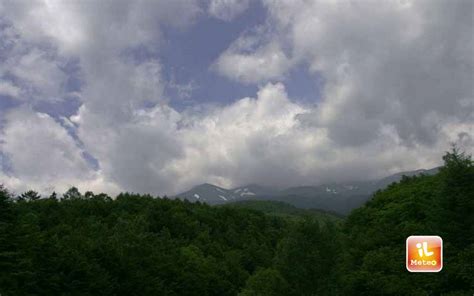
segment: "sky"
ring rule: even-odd
[[[281,188],[292,186],[374,179],[398,172],[438,166],[453,143],[468,153],[474,153],[474,2],[468,0],[398,1],[242,0],[158,0],[118,1],[0,0],[0,183],[18,194],[30,188],[45,194],[55,191],[61,193],[70,187],[113,194],[123,191],[161,195],[173,195],[205,182],[229,188],[254,183]]]

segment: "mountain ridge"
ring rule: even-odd
[[[209,183],[204,183],[193,187],[189,190],[174,196],[173,198],[186,199],[192,202],[204,202],[213,205],[223,204],[245,200],[269,200],[286,202],[298,208],[313,208],[331,211],[342,214],[346,214],[351,210],[361,205],[370,198],[372,194],[378,190],[383,189],[392,183],[400,181],[403,176],[413,176],[422,174],[431,175],[438,173],[439,167],[430,169],[421,169],[396,173],[382,178],[373,180],[335,183],[330,183],[318,185],[308,185],[288,187],[280,190],[265,186],[253,183],[243,186],[228,189]]]

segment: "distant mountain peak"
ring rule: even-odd
[[[191,201],[197,201],[204,202],[212,204],[219,204],[228,202],[236,199],[236,195],[229,190],[209,183],[204,183],[195,186],[188,191],[179,194],[174,197]]]

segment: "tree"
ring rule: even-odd
[[[15,282],[11,279],[11,275],[15,272],[16,262],[16,254],[14,226],[15,213],[13,209],[12,198],[11,194],[0,184],[0,293],[10,294]]]
[[[334,260],[340,256],[338,237],[336,229],[332,224],[328,223],[322,226],[316,218],[309,216],[298,222],[297,222],[288,235],[280,241],[275,259],[275,266],[286,280],[291,286],[291,292],[287,295],[332,295],[335,284],[333,279],[335,271],[335,265]]]
[[[266,269],[261,269],[257,270],[255,274],[250,277],[247,281],[245,287],[239,295],[240,296],[283,296],[288,295],[289,284],[286,281],[278,271],[272,268],[268,268]]]
[[[440,169],[441,185],[439,205],[441,210],[436,213],[439,227],[443,230],[445,237],[456,246],[474,243],[474,168],[471,156],[460,151],[457,147],[453,147],[451,152],[447,152],[443,158],[444,162],[444,166]]]
[[[57,200],[57,195],[55,191],[53,191],[49,198],[49,199],[53,200]]]
[[[378,192],[362,207],[353,211],[346,220],[343,230],[346,236],[344,253],[341,261],[342,281],[345,295],[472,295],[474,287],[473,273],[474,243],[474,175],[471,157],[454,148],[443,157],[445,163],[438,174],[433,176],[417,176],[406,178]],[[405,241],[408,236],[428,234],[439,235],[443,238],[443,255],[445,264],[441,273],[424,275],[409,274],[400,262],[405,256]]]
[[[40,199],[41,197],[36,191],[30,190],[21,194],[18,199],[22,201],[34,201]]]
[[[63,195],[63,198],[66,200],[78,199],[82,198],[82,196],[78,189],[76,187],[72,187],[66,191]]]

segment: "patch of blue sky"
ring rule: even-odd
[[[251,7],[231,22],[227,22],[207,16],[203,16],[192,26],[186,29],[165,28],[164,33],[165,42],[161,47],[159,53],[160,61],[163,66],[165,79],[172,82],[166,89],[166,94],[170,99],[170,105],[179,110],[195,104],[206,103],[225,105],[246,96],[255,96],[257,86],[251,85],[244,85],[224,78],[211,69],[211,65],[215,62],[219,55],[227,49],[233,41],[245,32],[265,22],[265,10],[258,1],[252,1]],[[191,89],[191,94],[182,93],[183,88]]]

